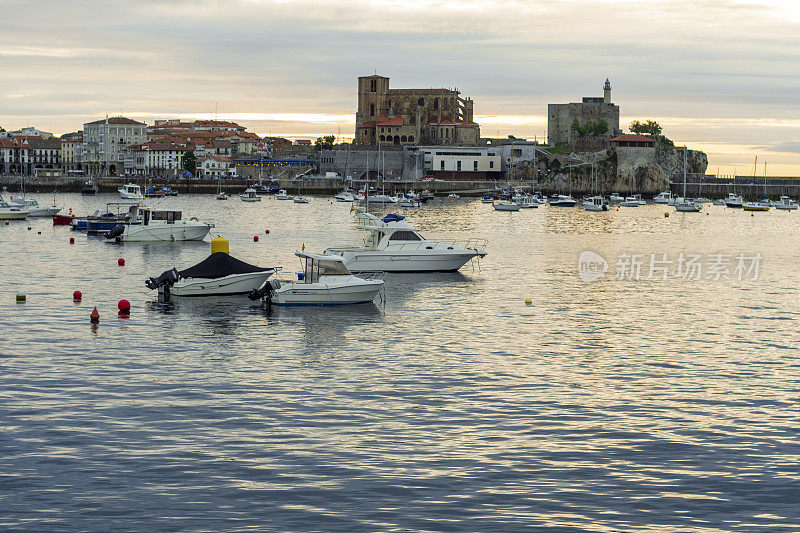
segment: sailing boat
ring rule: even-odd
[[[772,205],[769,199],[766,195],[766,174],[765,172],[764,181],[764,200],[757,202],[746,202],[742,204],[742,209],[746,211],[769,211]],[[757,156],[756,154],[754,164],[754,170],[753,175],[755,178],[757,166]]]
[[[218,178],[218,189],[216,199],[219,200],[225,200],[229,199],[229,196],[223,191],[222,190],[222,183],[221,179]]]
[[[683,176],[683,196],[676,199],[674,204],[676,211],[683,212],[700,212],[703,206],[698,202],[692,201],[686,198],[687,176],[687,147],[684,147],[683,153],[684,157]]]

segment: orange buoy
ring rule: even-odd
[[[99,313],[96,307],[95,306],[92,312],[91,311],[90,319],[91,323],[98,323],[99,321]]]
[[[118,265],[121,266],[125,266],[125,260],[123,258],[119,258],[118,261]]]

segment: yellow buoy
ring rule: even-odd
[[[525,300],[525,305],[528,306],[532,305],[532,300],[528,298],[528,299]]]
[[[229,254],[229,241],[222,237],[217,237],[211,240],[211,250],[212,254],[215,253],[220,252],[224,253]]]
[[[669,216],[669,212],[665,212],[664,215],[665,218],[668,218]]]

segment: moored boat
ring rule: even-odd
[[[214,225],[201,222],[193,217],[188,220],[184,219],[182,211],[175,209],[158,209],[139,206],[132,206],[131,211],[136,210],[132,216],[140,222],[136,224],[121,224],[109,231],[106,237],[121,242],[163,242],[203,240]]]

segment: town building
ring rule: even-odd
[[[105,175],[114,176],[124,174],[124,150],[127,146],[142,144],[147,140],[146,124],[124,117],[108,118],[84,124],[82,157],[85,171],[92,175]]]
[[[620,134],[620,108],[611,102],[611,82],[607,79],[604,85],[604,97],[584,97],[580,103],[548,104],[548,143],[552,146],[563,144],[568,145],[575,151],[594,151],[608,148],[610,139]]]
[[[236,165],[230,157],[216,156],[204,156],[198,158],[196,173],[198,177],[213,178],[235,178],[237,175]]]
[[[83,173],[82,160],[82,156],[83,136],[82,132],[75,132],[62,135],[60,139],[61,145],[61,163],[64,175],[79,175]]]
[[[461,98],[459,90],[442,88],[420,89],[390,89],[388,77],[373,75],[358,77],[358,109],[356,115],[355,143],[362,145],[386,144],[391,145],[452,145],[473,146],[478,144],[480,139],[479,125],[473,121],[474,102],[469,98]]]
[[[132,145],[125,148],[123,152],[123,159],[125,171],[127,175],[170,177],[176,177],[183,174],[183,157],[190,147],[186,143],[155,139],[139,145]]]
[[[19,136],[0,139],[0,175],[35,176],[59,176],[61,169],[61,143],[59,139],[53,138],[43,138],[35,136]]]
[[[50,132],[41,131],[34,127],[27,127],[14,131],[0,131],[0,138],[29,137],[38,137],[44,139],[50,139],[54,138],[54,134]]]

